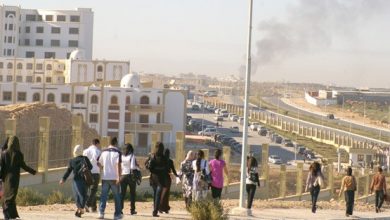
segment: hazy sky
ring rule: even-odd
[[[254,0],[253,60],[256,70],[252,78],[259,81],[318,82],[329,84],[378,87],[390,87],[390,1],[384,0]],[[130,60],[133,71],[173,74],[191,72],[219,76],[234,74],[239,75],[240,66],[245,63],[248,11],[248,1],[244,0],[113,0],[109,1],[95,0],[41,0],[37,1],[27,0],[2,0],[3,4],[20,5],[24,8],[65,9],[73,9],[79,7],[91,7],[95,13],[94,28],[94,58],[122,60]]]

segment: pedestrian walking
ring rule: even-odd
[[[321,186],[323,186],[324,180],[323,173],[322,175],[321,169],[321,165],[317,162],[313,162],[310,167],[309,170],[308,177],[307,175],[306,187],[305,191],[311,190],[310,191],[310,192],[312,203],[312,212],[315,213],[317,208],[317,205],[316,205]]]
[[[27,165],[24,160],[24,156],[20,149],[19,139],[15,136],[11,136],[8,141],[7,149],[1,152],[1,165],[0,178],[3,182],[3,195],[1,199],[4,218],[6,220],[19,218],[16,205],[16,199],[18,191],[20,178],[20,167],[34,176],[37,172],[32,168]]]
[[[347,174],[342,180],[339,195],[340,198],[342,194],[344,191],[346,206],[346,217],[348,217],[353,214],[353,210],[354,202],[355,192],[357,189],[357,183],[355,178],[352,174],[352,169],[353,168],[349,167],[347,169]]]
[[[207,177],[205,176],[210,174],[209,168],[207,160],[205,160],[204,156],[204,152],[200,149],[197,153],[196,160],[193,161],[192,166],[194,171],[193,188],[193,200],[195,201],[199,201],[204,199],[207,197],[208,187],[209,187],[208,183],[205,178]]]
[[[170,151],[169,149],[165,149],[164,152],[164,156],[167,160],[168,164],[168,170],[166,179],[167,181],[165,188],[164,186],[161,193],[161,199],[160,203],[159,212],[161,213],[166,212],[164,213],[169,213],[170,208],[169,203],[170,189],[172,182],[171,175],[170,177],[171,172],[175,177],[178,177],[178,175],[175,169],[173,160],[171,159],[170,158]]]
[[[193,161],[195,158],[193,151],[189,151],[186,156],[185,161],[181,162],[180,169],[180,175],[182,184],[183,196],[186,206],[187,210],[190,207],[192,200],[193,185],[194,171],[192,165]]]
[[[102,183],[102,187],[100,199],[99,210],[99,219],[104,219],[106,204],[108,195],[110,189],[114,197],[115,209],[114,216],[114,220],[122,219],[123,215],[121,213],[122,208],[121,206],[120,185],[121,163],[121,153],[117,147],[118,142],[116,137],[113,137],[110,142],[109,146],[101,152],[101,154],[98,159],[98,164],[102,169],[102,177],[101,175]]]
[[[227,176],[228,172],[226,164],[224,160],[222,160],[222,150],[218,148],[215,152],[215,159],[211,160],[209,163],[210,171],[212,179],[210,188],[211,186],[212,198],[215,199],[221,199],[221,195],[223,187],[224,181],[224,177],[223,173],[224,171]]]
[[[137,214],[137,213],[135,209],[136,193],[136,189],[137,181],[136,172],[140,170],[134,154],[134,149],[132,145],[128,143],[128,144],[125,145],[125,151],[123,155],[122,156],[122,173],[120,181],[121,185],[121,201],[122,211],[124,208],[124,202],[126,194],[127,188],[129,188],[130,192],[130,214],[133,215]]]
[[[167,186],[168,166],[168,161],[166,157],[164,157],[164,147],[163,143],[159,142],[157,142],[153,153],[151,156],[150,161],[150,173],[151,171],[150,180],[150,185],[152,186],[154,194],[154,204],[153,211],[152,213],[153,217],[159,217],[158,213],[160,206],[162,189]]]
[[[93,167],[92,165],[87,157],[83,156],[83,147],[79,145],[74,146],[73,155],[75,157],[70,160],[67,168],[65,173],[60,181],[60,185],[63,185],[72,172],[73,174],[73,181],[72,186],[74,197],[76,203],[77,209],[75,213],[75,217],[81,217],[84,213],[84,209],[86,204],[87,196],[87,185],[85,180],[82,174],[82,168],[87,167],[90,171]]]
[[[246,173],[247,171],[246,186],[246,191],[248,195],[247,198],[247,208],[250,209],[251,209],[253,202],[254,197],[256,190],[256,186],[260,187],[260,183],[258,171],[258,163],[255,157],[251,156],[247,157],[247,168]]]
[[[384,175],[383,174],[383,169],[380,167],[377,168],[377,172],[373,177],[373,178],[370,189],[372,194],[374,191],[375,193],[375,209],[376,213],[383,211],[381,209],[381,208],[384,201],[384,197],[387,193],[386,186],[386,180]]]
[[[101,152],[100,147],[100,143],[99,139],[93,139],[92,141],[92,145],[88,147],[88,148],[84,150],[83,155],[87,157],[91,163],[92,165],[92,171],[91,169],[92,177],[92,181],[93,179],[92,185],[88,187],[87,194],[87,198],[85,210],[88,212],[90,208],[92,212],[96,212],[97,210],[97,204],[96,194],[97,192],[100,179],[100,169],[97,163],[98,157],[99,157]]]

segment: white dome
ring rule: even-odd
[[[122,78],[120,83],[120,87],[125,88],[141,88],[139,75],[136,73],[130,73],[128,74],[127,74]]]
[[[78,49],[77,49],[73,51],[72,51],[70,55],[69,59],[74,60],[81,60],[85,59],[85,55],[84,52]]]

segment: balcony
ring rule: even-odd
[[[172,131],[173,126],[171,125],[173,124],[163,123],[157,124],[139,123],[133,123],[129,122],[131,123],[125,123],[125,131],[132,132],[168,132]]]
[[[143,112],[147,113],[156,112],[163,112],[164,110],[164,105],[155,105],[143,104],[139,104],[137,105],[127,105],[127,110],[131,111],[132,112]]]

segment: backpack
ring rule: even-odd
[[[152,153],[151,155],[150,153],[149,156],[145,162],[144,164],[146,169],[149,170],[150,170],[150,167],[151,161],[153,157]]]
[[[82,176],[85,181],[86,185],[89,186],[93,185],[93,179],[91,171],[88,167],[87,164],[85,156],[83,159],[84,159],[82,163],[83,163],[79,172],[81,176]]]

